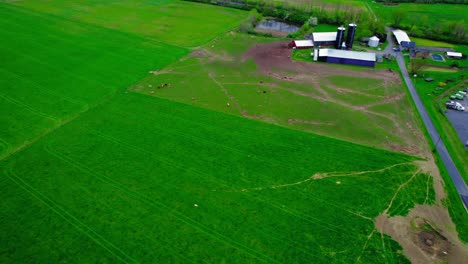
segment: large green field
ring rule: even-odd
[[[431,203],[434,198],[427,175],[419,173],[411,157],[292,130],[133,93],[124,93],[82,115],[24,151],[1,163],[2,233],[2,262],[22,262],[33,259],[39,262],[74,261],[85,262],[96,259],[100,262],[128,261],[189,262],[279,262],[298,263],[308,260],[319,262],[332,260],[349,263],[358,260],[367,263],[405,261],[399,246],[389,238],[375,233],[373,218],[385,210],[392,214],[404,214],[416,203]]]
[[[227,31],[239,25],[248,12],[180,1],[117,0],[57,1],[9,1],[0,1],[0,164],[0,263],[117,263],[121,262],[194,263],[305,263],[408,263],[404,249],[376,226],[376,216],[395,217],[408,215],[416,205],[436,209],[442,197],[433,186],[433,178],[419,157],[372,147],[387,142],[401,145],[418,141],[418,124],[396,74],[339,68],[321,78],[273,68],[268,76],[262,75],[253,59],[243,56],[248,47],[266,43],[272,40]],[[439,227],[452,233],[457,228],[450,221]],[[403,133],[406,122],[415,125],[413,133]],[[327,101],[338,108],[329,111]],[[415,226],[410,232],[424,232]],[[356,142],[346,142],[323,135]]]
[[[454,21],[464,21],[465,27],[468,26],[468,22],[466,19],[466,15],[468,12],[468,5],[444,4],[427,4],[403,3],[392,6],[388,6],[375,2],[367,0],[362,0],[367,2],[377,16],[387,22],[393,21],[392,14],[397,10],[401,10],[407,14],[401,23],[406,24],[413,24],[413,20],[416,25],[420,23],[426,23],[432,27],[439,26]]]
[[[227,29],[234,28],[240,24],[240,20],[247,17],[247,13],[236,9],[220,8],[215,6],[174,0],[119,0],[115,1],[103,0],[70,1],[56,0],[46,1],[24,0],[12,2],[20,6],[42,12],[52,14],[69,19],[93,24],[127,33],[137,34],[155,40],[178,46],[189,47],[201,45],[212,39],[213,37],[222,33]]]
[[[2,62],[0,66],[0,104],[2,111],[0,119],[0,143],[0,157],[28,144],[34,139],[72,119],[78,113],[83,112],[113,95],[118,90],[123,89],[146,75],[149,70],[160,68],[186,54],[188,50],[143,38],[68,20],[58,18],[50,15],[34,12],[13,5],[0,4],[0,57]]]

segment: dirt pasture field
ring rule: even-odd
[[[295,61],[291,59],[292,50],[288,46],[288,41],[275,41],[270,38],[262,38],[235,32],[230,32],[215,39],[208,44],[194,50],[191,55],[159,71],[153,73],[145,79],[131,87],[130,89],[146,94],[261,121],[353,142],[425,157],[429,154],[421,141],[423,137],[410,101],[399,75],[393,71],[345,65]],[[169,88],[158,89],[162,84],[170,84]]]
[[[397,73],[389,71],[364,68],[358,71],[354,70],[349,70],[344,67],[341,67],[334,64],[316,63],[309,63],[291,60],[291,50],[287,41],[280,41],[278,42],[274,42],[262,44],[257,44],[246,52],[243,59],[249,58],[253,58],[261,71],[267,74],[273,69],[277,69],[283,72],[288,72],[298,74],[307,74],[317,78],[336,75],[369,78],[376,78],[384,80],[385,83],[393,83],[400,84],[401,81]]]
[[[422,136],[421,131],[410,122],[401,123],[401,121],[391,115],[385,114],[372,110],[374,106],[389,104],[399,101],[403,101],[406,97],[404,90],[396,94],[388,90],[402,85],[399,74],[394,71],[360,67],[357,71],[356,67],[332,64],[320,63],[311,63],[291,60],[291,50],[289,46],[289,42],[283,41],[255,45],[244,54],[243,60],[252,58],[262,73],[278,79],[289,81],[297,81],[312,84],[315,90],[319,91],[321,95],[314,97],[315,99],[335,105],[341,105],[363,113],[367,115],[373,115],[384,117],[394,125],[395,132],[406,139],[406,142],[411,144],[406,146],[390,143],[385,147],[394,150],[417,155],[426,156],[430,155],[427,151],[418,146],[418,138]],[[337,100],[331,96],[322,86],[327,77],[333,76],[342,76],[354,78],[364,78],[370,80],[378,80],[382,82],[382,89],[387,90],[388,96],[377,97],[375,102],[363,105],[355,105],[351,102]],[[372,95],[364,92],[337,86],[326,83],[327,86],[342,94],[348,93],[357,96],[363,95],[366,96]],[[408,132],[413,134],[408,136]]]

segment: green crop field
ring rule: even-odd
[[[33,259],[42,262],[98,260],[102,262],[128,261],[189,262],[281,262],[298,263],[307,260],[322,262],[332,259],[347,263],[359,260],[366,263],[405,261],[397,244],[387,237],[375,233],[373,218],[385,210],[392,214],[404,214],[416,203],[431,203],[434,198],[427,175],[418,172],[409,156],[375,149],[206,110],[134,93],[123,94],[89,111],[19,154],[1,163],[2,233],[2,262],[22,262]]]
[[[16,6],[0,4],[0,34],[1,38],[0,53],[2,60],[0,67],[0,97],[2,112],[0,119],[0,138],[2,143],[0,147],[0,157],[28,143],[35,138],[73,118],[77,113],[85,111],[113,94],[119,89],[123,89],[146,75],[149,70],[160,68],[186,54],[188,50],[166,44],[89,25],[62,19],[56,17],[27,10]],[[47,32],[42,35],[37,32]]]
[[[123,32],[131,33],[178,46],[189,47],[201,45],[212,39],[213,37],[222,33],[227,29],[234,28],[239,25],[241,20],[247,17],[247,13],[236,9],[220,8],[215,6],[174,0],[120,0],[116,1],[104,0],[71,1],[55,0],[47,1],[21,0],[12,3],[38,11],[52,14],[62,17],[114,29]]]
[[[433,27],[454,21],[464,21],[465,27],[468,26],[468,22],[466,19],[466,15],[468,12],[468,5],[444,4],[424,4],[404,3],[393,6],[386,6],[381,3],[379,3],[366,0],[377,16],[387,22],[392,21],[392,13],[396,10],[401,10],[407,13],[407,15],[402,22],[404,24],[411,24],[413,20],[417,24],[423,22]]]
[[[387,71],[323,66],[328,72],[299,72],[272,67],[266,75],[255,60],[245,55],[246,50],[274,40],[233,32],[249,14],[243,11],[174,0],[99,0],[65,1],[0,0],[0,200],[0,263],[133,263],[146,262],[169,263],[305,263],[409,263],[405,250],[376,224],[376,217],[407,216],[424,208],[440,208],[441,197],[427,161],[394,150],[417,154],[426,148],[420,144],[418,122],[397,74]],[[441,227],[451,231],[459,227],[450,222]],[[450,206],[453,214],[460,216],[461,208]],[[301,67],[318,64],[304,62]],[[422,232],[416,226],[411,232]]]

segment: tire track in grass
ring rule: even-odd
[[[31,113],[40,117],[51,120],[55,123],[59,122],[57,121],[59,120],[55,117],[44,113],[32,107],[27,104],[12,98],[11,97],[0,92],[0,98],[4,99],[4,100],[13,104],[21,108],[25,109]]]
[[[210,141],[203,138],[195,137],[199,141],[205,142],[208,144],[216,144],[218,147],[227,149],[233,152],[236,152],[240,154],[245,154],[244,152],[225,146],[225,145]],[[126,145],[132,147],[137,150],[146,152],[148,154],[153,155],[156,159],[160,160],[162,159],[158,155],[154,155],[151,151],[147,151],[131,144],[129,145],[117,139],[111,137],[109,138],[119,144]],[[356,213],[355,213],[348,209],[337,205],[339,203],[334,203],[326,202],[336,207],[349,212],[357,216],[366,217]],[[186,133],[182,133],[179,131],[171,131],[179,137],[187,137]],[[253,158],[261,161],[265,163],[270,163],[270,160],[268,159],[257,157]],[[168,128],[164,130],[158,130],[158,134],[166,133],[167,136],[172,134],[167,132]],[[226,183],[221,184],[226,187],[227,190],[232,188]],[[95,135],[104,135],[98,131],[94,130]],[[196,174],[197,174],[203,177],[204,173],[197,171]],[[393,167],[402,164],[395,164],[389,167]],[[279,208],[284,211],[284,208],[278,207]],[[271,200],[270,202],[265,204],[271,204]],[[383,170],[381,169],[376,171]],[[368,171],[371,172],[373,171]]]
[[[398,195],[401,190],[407,185],[422,171],[421,169],[417,169],[408,180],[401,184],[400,185],[395,192],[390,201],[387,208],[383,211],[382,215],[387,215],[388,211],[390,210],[392,206],[394,201]],[[368,238],[365,243],[362,249],[361,253],[357,259],[357,262],[360,262],[360,259],[362,256],[367,247],[369,241],[377,230],[375,227],[371,233],[372,234],[369,234]],[[382,238],[383,240],[383,236],[382,234]],[[385,251],[384,247],[383,250]]]
[[[11,144],[9,143],[5,140],[1,138],[0,139],[0,153],[5,153],[9,152],[11,148]]]
[[[282,211],[295,216],[302,219],[316,224],[317,221],[321,222],[326,225],[326,222],[322,222],[318,218],[314,218],[313,221],[309,220],[310,216],[303,214],[299,212],[293,212],[285,208],[280,204],[274,204],[270,201],[261,200],[260,198],[256,197],[253,199],[260,201],[265,204],[272,206]],[[150,151],[137,147],[132,144],[128,144],[110,136],[106,136],[98,131],[93,130],[96,135],[101,135],[104,139],[108,138],[107,139],[119,144],[126,146],[138,151],[142,151],[154,157],[159,161],[163,162],[160,156],[156,155]],[[207,140],[204,138],[193,136],[195,138],[200,141],[205,142],[208,144],[217,144],[220,148],[224,148],[241,154],[245,154],[237,149],[231,148],[221,144]],[[339,203],[335,203],[327,202],[329,204],[349,213],[362,218],[367,218],[367,216],[354,212],[351,209],[340,206]],[[355,172],[355,174],[383,171],[401,165],[410,163],[400,163],[398,164],[394,164],[386,168],[373,171]],[[188,138],[186,134],[179,131],[174,131],[173,129],[172,134],[175,134],[179,137],[184,137]],[[199,171],[195,171],[192,167],[188,170],[202,177],[206,174]],[[164,130],[158,130],[158,134],[162,134],[171,135],[171,133],[167,132],[168,128]],[[258,157],[254,157],[254,158],[264,162],[270,163],[270,160]],[[220,184],[227,189],[232,189],[227,183],[223,181],[224,182]],[[175,163],[167,160],[165,160],[166,164],[170,164],[173,166],[178,166]],[[219,184],[220,180],[216,179]],[[252,197],[251,194],[247,196]],[[191,122],[188,119],[187,122]],[[182,120],[186,119],[181,118]]]
[[[142,236],[156,244],[160,245],[162,244],[160,240],[164,240],[164,246],[160,247],[166,249],[173,253],[172,256],[178,255],[176,256],[183,260],[187,262],[183,262],[185,263],[197,263],[193,260],[188,258],[183,254],[179,254],[174,248],[171,244],[174,241],[170,241],[167,239],[161,239],[159,236],[157,241],[152,237],[145,233],[139,233],[139,236]],[[97,203],[103,207],[110,208],[110,205],[104,203],[100,200],[94,200],[95,203]],[[85,192],[90,191],[87,188],[80,186],[77,187]],[[205,260],[203,260],[204,263],[209,263]]]
[[[281,204],[275,203],[270,200],[269,201],[253,196],[247,192],[243,194],[254,200],[260,201],[261,202],[268,206],[272,206],[273,207],[303,220],[309,222],[313,224],[321,223],[323,227],[327,229],[338,233],[338,231],[332,228],[336,228],[338,226],[333,226],[325,221],[323,221],[317,218],[302,214],[302,213],[289,210]],[[163,159],[161,156],[157,155],[152,152],[135,146],[131,144],[128,144],[106,135],[101,134],[101,138],[109,140],[127,147],[128,148],[145,153],[152,156],[157,160],[168,165],[180,167],[180,165],[167,159]],[[206,176],[206,174],[196,169],[191,168],[187,168],[187,170],[201,177]],[[215,178],[215,179],[218,184],[223,186],[227,189],[232,189],[225,181]],[[346,231],[344,228],[340,228],[341,231]]]
[[[175,167],[180,167],[180,165],[176,163],[172,162],[168,160],[163,160],[157,155],[151,152],[146,152],[159,161],[168,165]],[[138,151],[139,149],[130,145],[126,145],[125,143],[121,143],[117,142],[111,138],[107,138],[101,134],[101,138],[118,144],[124,147]],[[187,169],[187,171],[190,171],[204,178],[205,174],[195,170],[191,169]],[[309,252],[310,250],[300,247],[304,253],[311,256],[316,257],[316,255]],[[277,238],[275,235],[270,237],[278,241],[284,242],[284,238]],[[262,234],[273,234],[267,230],[262,230]],[[255,199],[265,204],[267,204],[266,200]],[[276,208],[285,211],[286,209],[276,205]],[[296,241],[287,239],[293,244],[297,244]],[[173,185],[165,183],[166,186],[177,187]],[[299,217],[293,213],[288,213],[292,216]],[[218,183],[228,187],[228,185],[224,183],[219,183],[219,180]],[[333,230],[328,227],[321,226],[329,230]],[[315,241],[314,242],[317,246],[321,245]],[[115,182],[121,185],[121,183]],[[315,224],[317,222],[312,222]],[[88,168],[88,170],[92,170]],[[138,192],[134,192],[138,194]],[[322,222],[322,224],[324,223],[326,222]],[[168,206],[165,207],[169,208]],[[260,227],[256,228],[259,229]]]
[[[113,186],[121,191],[126,193],[131,197],[136,199],[143,203],[159,210],[163,208],[167,210],[171,210],[171,208],[160,202],[155,201],[148,197],[132,190],[116,181],[102,174],[93,171],[93,170],[82,164],[53,151],[48,144],[43,148],[50,154],[60,160],[71,165],[81,171],[90,175],[97,176],[98,179]],[[227,244],[259,260],[270,263],[279,263],[279,262],[230,238],[225,236],[221,233],[217,232],[185,215],[176,211],[173,211],[175,216],[178,220],[207,235],[219,241]]]
[[[4,170],[5,175],[12,181],[29,194],[40,202],[47,206],[51,210],[79,231],[87,236],[97,244],[109,252],[113,256],[117,258],[121,261],[127,263],[137,263],[137,261],[128,255],[119,248],[107,240],[105,238],[64,209],[59,205],[53,201],[33,187],[28,184],[13,172],[10,167],[10,170]]]
[[[39,93],[43,93],[57,97],[78,106],[83,106],[83,105],[87,106],[87,104],[83,102],[81,102],[66,96],[65,95],[64,93],[58,93],[53,91],[47,86],[42,85],[30,80],[30,79],[19,74],[11,71],[5,68],[0,68],[1,74],[8,74],[14,78],[19,81],[25,82],[37,88],[41,92]]]
[[[131,144],[126,143],[119,140],[110,136],[100,133],[99,131],[93,130],[93,134],[100,137],[105,140],[112,142],[127,148],[138,152],[142,152],[146,154],[151,156],[160,162],[173,167],[181,167],[180,164],[167,159],[162,158],[161,156]],[[252,200],[256,200],[266,205],[272,206],[273,208],[278,209],[284,212],[288,212],[288,214],[314,224],[318,222],[314,222],[309,219],[305,219],[296,213],[289,211],[282,206],[277,204],[275,207],[275,204],[258,198],[254,198],[250,195],[248,195]],[[188,171],[196,175],[200,176],[200,178],[205,178],[206,174],[200,171],[193,168],[184,168]],[[216,178],[215,177],[215,182],[220,185],[224,186],[226,188],[230,188],[228,184],[225,182]],[[329,230],[333,230],[328,226],[324,226],[325,222],[321,221],[321,226]],[[307,249],[301,248],[306,254],[310,254]],[[265,234],[272,234],[266,230],[261,232]],[[166,186],[177,187],[171,184],[165,183]],[[284,239],[273,238],[279,241],[284,241]],[[318,217],[313,220],[318,221]],[[294,243],[295,241],[290,240],[291,243]],[[316,241],[315,244],[319,245]]]

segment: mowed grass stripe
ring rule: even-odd
[[[200,262],[205,259],[215,262],[227,261],[226,256],[232,256],[234,262],[255,262],[272,259],[282,262],[327,261],[327,251],[339,252],[351,244],[357,246],[338,259],[348,262],[355,261],[375,224],[355,213],[372,218],[385,209],[398,186],[409,178],[415,168],[409,165],[397,166],[381,173],[370,173],[362,177],[342,177],[318,180],[283,188],[244,192],[238,190],[295,182],[306,179],[316,172],[355,172],[361,170],[375,170],[401,163],[410,162],[412,158],[404,155],[370,148],[256,122],[133,93],[124,93],[105,104],[88,112],[2,164],[10,168],[26,182],[47,195],[107,239],[137,260],[144,261],[147,257],[168,260],[167,251],[178,258],[182,254],[189,260]],[[371,250],[384,254],[382,244],[369,241]],[[33,173],[28,168],[33,161],[36,169]],[[418,186],[411,186],[418,197]],[[330,162],[329,155],[333,156],[338,162]],[[64,240],[68,239],[68,231],[64,230]],[[144,251],[152,251],[151,255],[144,255]],[[171,244],[168,248],[159,245]],[[156,242],[154,237],[162,238]]]
[[[187,54],[188,50],[157,42],[129,34],[58,18],[52,15],[38,14],[20,7],[5,4],[0,6],[0,35],[5,41],[0,48],[0,56],[3,60],[0,66],[0,93],[3,101],[7,100],[16,107],[4,108],[6,117],[0,118],[0,125],[6,129],[0,133],[0,137],[4,142],[8,142],[9,148],[0,148],[0,158],[4,158],[13,152],[25,146],[74,117],[114,95],[116,91],[127,87],[147,74],[149,70],[155,70]],[[30,118],[24,114],[25,109],[45,119],[39,122],[32,114]],[[34,127],[33,129],[22,131],[27,127]],[[56,121],[50,122],[50,117]]]

